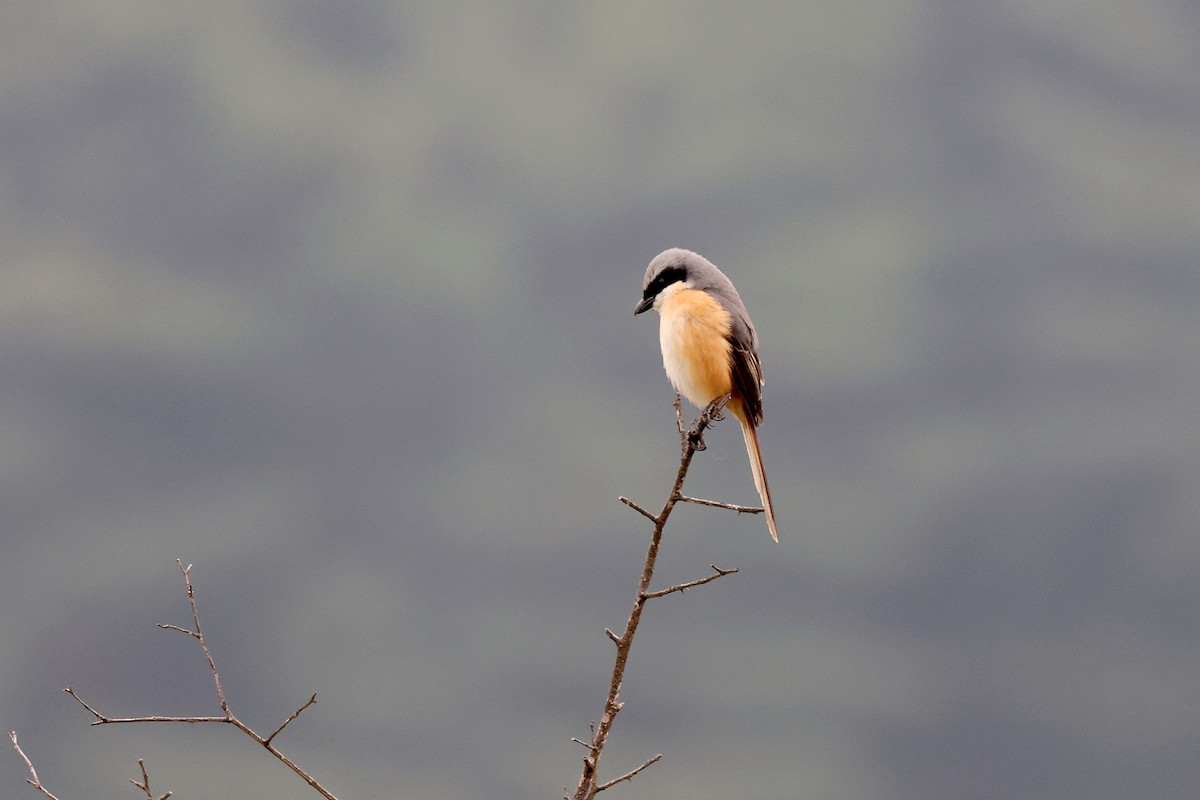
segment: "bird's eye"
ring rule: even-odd
[[[686,273],[684,269],[680,267],[672,267],[662,271],[656,278],[654,282],[657,286],[657,290],[660,291],[673,283],[682,281],[686,279]]]

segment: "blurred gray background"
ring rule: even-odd
[[[678,463],[670,388],[661,370],[655,318],[632,316],[646,262],[669,245],[702,251],[734,279],[760,330],[767,379],[763,444],[783,541],[773,545],[761,519],[683,507],[667,532],[658,586],[699,577],[714,563],[741,573],[649,607],[604,768],[609,779],[661,751],[664,761],[613,793],[632,798],[1194,798],[1200,795],[1200,10],[1191,0],[907,0],[757,4],[692,3],[93,2],[48,0],[0,5],[0,729],[16,729],[49,788],[64,799],[131,796],[137,757],[147,758],[154,789],[185,798],[316,796],[232,728],[91,727],[65,686],[112,715],[214,713],[211,680],[194,642],[153,625],[189,621],[176,557],[193,564],[202,617],[236,713],[268,732],[316,690],[320,699],[278,742],[341,798],[555,798],[578,778],[582,738],[600,713],[613,649],[602,628],[623,624],[648,539],[646,522],[616,501],[620,493],[657,508]],[[694,465],[689,491],[729,502],[756,502],[737,426],[724,423]],[[22,762],[0,757],[0,795],[31,798]]]

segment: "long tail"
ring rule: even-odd
[[[736,415],[740,421],[756,488],[759,494],[764,510],[769,531],[775,542],[779,542],[773,508],[762,459],[755,427],[752,421],[745,419],[743,414]]]

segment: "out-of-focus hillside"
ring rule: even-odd
[[[606,763],[614,775],[661,751],[665,758],[620,792],[655,798],[1194,798],[1200,789],[1200,628],[1200,13],[1178,2],[891,2],[748,5],[471,3],[420,7],[366,0],[196,4],[59,2],[6,4],[0,18],[0,726],[17,731],[48,787],[64,799],[119,794],[140,756],[175,797],[300,797],[296,778],[222,729],[90,729],[64,685],[112,713],[213,713],[207,673],[191,642],[153,628],[188,618],[174,559],[192,563],[203,616],[232,703],[251,723],[269,731],[315,690],[321,697],[280,744],[342,798],[550,797],[578,777],[578,737],[600,712],[612,647],[601,631],[625,617],[647,533],[616,495],[657,504],[673,475],[677,445],[653,319],[632,316],[646,262],[669,245],[698,249],[731,274],[761,331],[766,376],[764,448],[784,542],[774,546],[760,520],[687,507],[666,535],[663,585],[734,565],[740,574],[650,607]],[[693,493],[746,504],[755,498],[738,433],[726,424],[692,468]],[[23,763],[0,758],[4,796],[25,792]]]

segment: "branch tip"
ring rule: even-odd
[[[619,500],[626,505],[644,516],[652,522],[657,524],[659,520],[657,517],[635,502],[623,496],[619,496]]]
[[[92,722],[93,725],[108,721],[109,719],[93,708],[79,697],[74,691],[72,687],[66,687],[65,691],[77,701],[89,712],[96,718],[96,722]]]

